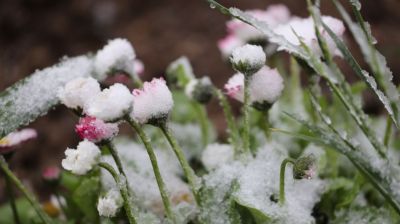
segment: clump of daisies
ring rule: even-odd
[[[165,68],[165,76],[142,80],[139,74],[143,72],[143,64],[137,59],[135,50],[128,40],[121,38],[111,40],[91,57],[87,57],[93,71],[71,79],[57,89],[59,102],[72,111],[76,117],[75,132],[80,141],[76,146],[66,148],[60,167],[46,164],[41,179],[48,184],[51,197],[41,205],[12,173],[7,163],[23,141],[36,138],[37,134],[33,129],[23,129],[0,138],[0,167],[6,176],[6,184],[14,183],[27,196],[37,215],[32,220],[45,223],[62,222],[99,223],[244,224],[276,223],[295,224],[324,223],[398,223],[400,170],[396,147],[399,143],[395,137],[393,118],[364,114],[361,102],[365,85],[347,83],[333,57],[343,55],[343,59],[356,69],[358,65],[342,45],[345,28],[341,20],[328,16],[319,16],[318,5],[308,5],[312,18],[293,17],[285,5],[273,5],[264,10],[248,10],[246,15],[234,8],[227,10],[211,0],[212,6],[236,17],[227,23],[228,35],[218,43],[221,52],[230,63],[232,75],[221,88],[215,80],[215,74],[197,74],[188,57],[182,56]],[[380,99],[385,101],[390,77],[382,76],[376,71],[389,71],[380,65],[385,61],[376,51],[378,61],[370,66],[373,76],[359,70]],[[368,46],[368,52],[374,52],[373,37],[353,6],[357,17],[363,25],[356,29],[360,41],[372,41],[361,46]],[[0,215],[0,223],[18,222],[20,206],[13,210],[13,220],[3,221],[4,215]],[[333,93],[327,97],[320,85],[324,81]],[[210,120],[209,112],[220,115],[223,119]],[[288,50],[292,55],[287,58],[281,50]],[[396,108],[396,103],[392,102],[384,108]],[[11,201],[13,196],[12,188],[7,188]],[[302,88],[302,82],[307,83],[308,87]],[[263,33],[248,24],[262,29]],[[388,114],[394,116],[393,109]]]

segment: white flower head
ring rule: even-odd
[[[117,83],[106,89],[105,89],[92,99],[90,103],[88,103],[84,110],[87,115],[92,116],[105,121],[114,121],[120,119],[131,110],[133,97],[128,88],[122,84]]]
[[[265,66],[256,73],[251,77],[250,84],[250,100],[252,104],[256,109],[261,110],[269,109],[274,102],[278,100],[281,95],[284,88],[284,80],[276,69],[272,69],[266,66]]]
[[[118,211],[122,206],[122,198],[120,194],[117,190],[113,189],[109,191],[108,191],[105,197],[103,197],[99,198],[97,206],[97,210],[98,210],[100,216],[109,217],[114,217]]]
[[[79,175],[83,175],[90,171],[98,162],[98,160],[101,154],[100,150],[97,145],[87,140],[79,142],[77,149],[72,149],[68,148],[65,152],[66,158],[62,160],[62,164],[63,168],[70,171],[75,174]]]
[[[233,64],[234,69],[246,75],[251,75],[258,71],[261,67],[265,65],[266,60],[266,56],[261,46],[246,44],[246,45],[236,48],[233,51],[230,59],[232,64]]]
[[[300,45],[299,39],[296,35],[296,33],[309,48],[316,54],[321,55],[322,53],[320,49],[314,28],[314,22],[311,17],[305,18],[296,18],[296,17],[292,19],[286,24],[275,27],[274,32],[281,35],[291,43],[295,45]],[[328,16],[322,16],[322,22],[326,24],[338,37],[342,38],[344,33],[345,29],[344,25],[342,21],[332,17]],[[328,47],[330,51],[334,54],[339,56],[340,54],[334,42],[328,33],[321,26],[320,31],[322,36],[327,42]]]
[[[223,164],[233,161],[234,156],[234,152],[231,146],[227,144],[221,144],[215,143],[207,146],[205,150],[203,152],[201,160],[203,164],[207,170],[211,170],[214,169]]]
[[[90,77],[88,78],[80,78],[82,77],[69,81],[63,88],[58,91],[58,96],[62,103],[69,108],[75,109],[79,108],[83,108],[91,99],[101,91],[99,83],[95,79]]]
[[[153,78],[151,82],[145,82],[142,89],[137,89],[133,90],[133,109],[131,115],[131,117],[138,121],[139,123],[143,124],[160,119],[166,119],[172,109],[173,105],[173,101],[172,94],[166,84],[165,80],[161,78]]]
[[[117,39],[110,40],[107,45],[97,52],[94,63],[95,69],[96,74],[98,79],[102,80],[106,78],[108,73],[115,71],[120,71],[125,72],[129,74],[134,74],[135,70],[134,69],[134,62],[136,55],[134,49],[128,40],[120,38],[115,38]]]
[[[261,69],[252,76],[249,83],[250,99],[251,104],[257,109],[262,110],[266,107],[270,107],[280,96],[284,88],[284,81],[277,70],[278,69],[272,69],[264,65]],[[236,100],[243,102],[244,98],[244,75],[241,73],[237,73],[231,77],[225,85],[224,87],[227,95]]]

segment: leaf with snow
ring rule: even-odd
[[[26,125],[33,121],[37,118],[45,114],[54,106],[59,102],[57,95],[59,88],[64,86],[69,81],[79,77],[86,77],[91,75],[93,69],[92,63],[92,59],[86,56],[81,56],[67,59],[63,59],[60,63],[48,68],[35,72],[30,76],[18,82],[0,93],[0,138],[24,125]]]

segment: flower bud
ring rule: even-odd
[[[185,90],[186,95],[190,98],[200,103],[204,104],[208,103],[211,99],[213,95],[213,85],[209,77],[204,77],[200,79],[194,79],[192,80],[186,85]]]
[[[92,98],[101,92],[100,85],[95,79],[90,77],[88,78],[77,78],[70,81],[58,92],[58,96],[62,103],[69,108],[73,109],[84,108],[85,105],[92,100]]]
[[[87,116],[82,118],[81,118],[75,128],[76,133],[80,136],[81,139],[86,139],[92,142],[100,142],[104,140],[109,140],[117,134],[119,130],[118,128],[118,124],[114,123],[106,123],[103,121],[94,117]]]
[[[306,156],[298,158],[293,166],[293,178],[296,179],[310,179],[315,175],[316,169],[316,160],[314,155],[312,154]]]
[[[118,211],[122,206],[123,203],[122,198],[120,194],[117,190],[112,190],[108,191],[105,197],[100,197],[97,205],[97,209],[98,211],[100,216],[109,217],[114,217]]]
[[[97,145],[87,140],[84,140],[78,144],[77,149],[72,149],[68,148],[65,152],[66,158],[62,160],[62,164],[63,168],[70,171],[75,174],[79,175],[83,175],[90,171],[98,162],[101,152]]]
[[[230,60],[235,70],[249,76],[253,75],[255,73],[262,68],[265,64],[266,60],[266,56],[261,46],[247,44],[243,46],[235,48],[232,53]]]
[[[51,166],[46,168],[45,168],[42,173],[42,177],[45,181],[49,182],[54,183],[59,181],[61,172],[59,168],[55,166]]]
[[[183,56],[174,61],[167,67],[166,74],[167,79],[170,84],[177,85],[177,86],[182,88],[186,86],[190,81],[191,80],[195,78],[192,67],[187,57]]]

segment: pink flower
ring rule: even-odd
[[[225,85],[224,88],[228,96],[241,102],[243,102],[244,96],[244,87],[243,89],[244,81],[244,75],[241,73],[236,73],[231,77]]]
[[[144,65],[142,61],[138,59],[135,59],[133,63],[134,67],[135,74],[137,74],[139,76],[143,74],[144,70]]]
[[[230,34],[228,35],[222,39],[221,38],[218,42],[218,47],[221,52],[223,57],[226,58],[228,58],[231,54],[233,50],[237,47],[244,45],[244,42],[236,37],[235,35]]]
[[[37,133],[34,129],[28,128],[17,131],[16,131],[9,134],[5,137],[1,139],[0,140],[0,154],[8,153],[9,152],[13,151],[13,146],[19,145],[20,144],[28,140],[33,139],[37,137]]]
[[[106,123],[102,120],[98,119],[94,117],[87,116],[85,117],[80,119],[79,124],[76,125],[75,129],[76,133],[80,136],[81,139],[86,139],[93,142],[99,142],[103,140],[108,140],[115,136],[118,132],[118,124],[114,123]]]
[[[154,119],[166,118],[172,109],[173,105],[173,100],[172,95],[166,84],[165,80],[162,78],[153,78],[151,82],[145,82],[142,89],[133,89],[133,110],[130,116],[142,124],[147,123],[149,120]]]
[[[42,173],[42,176],[44,180],[51,181],[58,180],[61,172],[59,168],[55,166],[52,166],[45,168]]]

